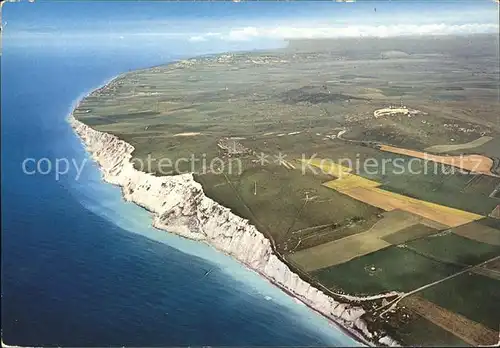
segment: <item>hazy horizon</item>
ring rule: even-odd
[[[459,12],[455,2],[447,1],[432,2],[428,1],[359,1],[355,3],[315,2],[135,2],[67,2],[43,1],[33,3],[25,2],[4,4],[2,18],[4,47],[17,46],[108,49],[113,48],[145,48],[158,51],[165,49],[161,45],[174,46],[178,53],[195,54],[221,51],[284,47],[287,40],[302,39],[416,36],[435,35],[458,35],[498,33],[498,4],[490,0],[461,1]]]

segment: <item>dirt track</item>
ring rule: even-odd
[[[385,145],[381,145],[380,150],[393,153],[414,157],[459,168],[470,172],[483,174],[491,176],[498,177],[498,175],[492,173],[493,161],[492,159],[481,155],[448,156],[433,155],[428,153]]]
[[[493,138],[489,136],[482,136],[482,137],[464,144],[441,145],[437,145],[431,146],[425,149],[425,151],[437,153],[443,153],[460,150],[466,149],[470,149],[478,147],[483,145],[492,140]]]

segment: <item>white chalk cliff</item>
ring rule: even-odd
[[[135,169],[131,161],[134,147],[113,135],[95,130],[70,116],[69,121],[96,162],[100,165],[105,181],[122,187],[123,197],[145,208],[154,214],[153,226],[192,239],[205,241],[219,250],[230,255],[251,269],[257,272],[313,309],[345,328],[366,344],[365,338],[386,345],[398,345],[387,336],[375,338],[368,330],[364,321],[360,317],[365,313],[362,308],[351,304],[338,302],[321,291],[304,281],[274,254],[269,240],[246,220],[232,213],[229,209],[206,197],[200,184],[194,180],[192,174],[158,177]]]

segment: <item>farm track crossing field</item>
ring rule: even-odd
[[[486,264],[484,267],[492,270],[500,272],[500,259],[493,261]]]
[[[394,210],[394,211],[384,213],[382,218],[366,231],[317,246],[294,253],[289,256],[293,261],[307,271],[313,271],[318,269],[340,264],[384,248],[390,246],[390,243],[384,241],[384,237],[411,226],[418,224],[423,218],[403,211]]]
[[[497,260],[493,261],[492,261],[479,268],[475,268],[475,273],[483,275],[491,278],[500,281],[500,259]]]
[[[375,214],[359,221],[351,219],[345,223],[339,225],[333,224],[314,226],[307,228],[295,230],[291,232],[290,243],[296,246],[291,248],[291,255],[299,251],[317,246],[360,233],[370,228],[380,220],[380,214]],[[315,204],[310,204],[304,209],[315,209]]]
[[[472,346],[487,345],[492,345],[497,343],[498,339],[498,332],[490,329],[465,317],[443,308],[418,296],[412,296],[404,299],[401,304],[408,307],[414,312],[430,321],[445,330],[458,337]]]
[[[498,270],[498,267],[492,268],[488,266],[481,266],[483,267],[478,267],[474,269],[474,273],[480,275],[499,281],[500,281],[500,270]]]
[[[498,290],[500,287],[500,281],[489,278],[482,275],[471,273],[467,273],[453,278],[419,293],[420,296],[450,311],[452,311],[472,320],[479,323],[492,330],[498,331],[500,323],[500,293]]]
[[[354,259],[348,262],[314,271],[313,275],[324,284],[335,289],[341,289],[349,293],[360,294],[376,294],[394,290],[399,291],[409,291],[421,286],[446,277],[462,269],[460,266],[442,263],[425,257],[407,249],[395,246],[391,246],[384,249]]]

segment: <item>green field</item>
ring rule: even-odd
[[[309,248],[318,245],[333,241],[363,232],[367,230],[380,220],[379,213],[365,218],[355,216],[339,224],[328,225],[324,225],[314,228],[299,230],[294,231],[289,238],[292,245],[300,241],[300,244],[293,251],[297,251]],[[308,209],[315,209],[314,204],[310,204]]]
[[[458,276],[421,292],[421,296],[451,311],[455,312],[484,325],[494,330],[498,330],[500,323],[500,281],[489,278],[481,275],[468,273]]]
[[[408,227],[390,235],[383,237],[382,239],[391,244],[396,245],[400,244],[429,235],[434,234],[439,231],[435,229],[421,224],[416,224],[416,225]]]
[[[353,199],[320,185],[317,177],[311,174],[303,175],[300,170],[287,169],[283,166],[256,166],[244,169],[240,175],[218,175],[210,174],[197,176],[197,180],[201,182],[206,192],[215,200],[223,203],[237,214],[248,219],[262,230],[272,236],[280,250],[285,251],[294,248],[302,236],[311,236],[311,232],[320,232],[314,226],[335,226],[339,234],[356,233],[350,221],[357,216],[360,220],[369,219],[379,213],[379,209]],[[314,240],[319,244],[334,237],[336,233],[330,233],[326,236],[321,236],[317,239],[310,239],[308,245]],[[310,197],[316,197],[311,201],[305,201],[306,194]]]
[[[376,294],[393,290],[402,291],[409,291],[457,272],[462,268],[456,265],[446,264],[427,258],[407,249],[392,246],[352,260],[343,264],[322,269],[313,272],[313,276],[324,284],[332,288],[341,289],[349,293],[362,294]],[[370,269],[375,266],[374,272]]]
[[[500,231],[500,219],[490,218],[487,218],[479,220],[476,222],[479,223],[485,226],[487,226],[496,229]]]
[[[427,346],[434,347],[438,346],[453,347],[466,347],[471,346],[449,332],[444,330],[430,322],[426,319],[416,315],[412,320],[405,324],[400,326],[395,332],[395,336],[406,346]]]
[[[385,154],[380,159],[380,163],[385,159],[392,159],[394,162],[398,157],[408,171],[400,174],[399,167],[393,166],[392,163],[387,165],[386,173],[377,173],[373,175],[364,171],[360,173],[363,176],[382,183],[380,188],[393,192],[419,199],[467,211],[486,216],[491,212],[498,203],[498,200],[488,197],[496,186],[500,184],[500,178],[493,178],[481,181],[482,185],[477,185],[472,188],[468,189],[468,183],[473,179],[472,175],[459,173],[456,169],[453,174],[446,174],[452,167],[445,167],[432,162],[418,161],[412,161],[410,157]],[[412,174],[412,172],[423,173],[418,175]]]
[[[422,255],[444,262],[460,265],[475,265],[500,255],[500,246],[497,246],[479,242],[450,233],[422,238],[406,243],[407,247],[412,249]]]

